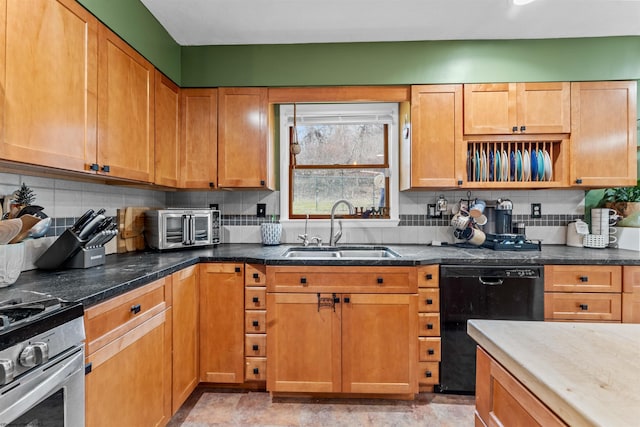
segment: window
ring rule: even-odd
[[[347,199],[356,209],[356,214],[351,218],[397,219],[397,192],[391,189],[397,188],[396,177],[390,172],[397,157],[397,104],[380,103],[374,104],[296,104],[295,124],[300,153],[293,157],[290,148],[294,133],[294,105],[282,105],[280,109],[281,177],[281,218],[297,219],[306,218],[328,218],[334,203],[341,199]],[[339,213],[344,216],[347,212],[345,205],[340,205]]]

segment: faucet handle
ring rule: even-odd
[[[313,242],[317,242],[316,243],[318,247],[322,246],[322,238],[317,236],[315,236],[311,238],[312,243]]]
[[[299,234],[297,237],[302,240],[302,243],[305,247],[309,245],[308,237],[307,233],[303,233],[305,234]]]

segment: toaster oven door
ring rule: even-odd
[[[161,215],[161,222],[162,220],[161,231],[162,241],[161,248],[164,249],[168,249],[177,248],[185,246],[188,240],[190,231],[189,226],[189,215],[185,215],[177,212],[175,213],[165,213]]]
[[[212,243],[212,228],[211,213],[205,214],[194,214],[191,218],[191,239],[190,244],[198,246],[203,245],[208,245]]]

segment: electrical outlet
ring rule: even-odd
[[[531,218],[540,218],[542,217],[541,208],[541,203],[532,203],[531,206]]]
[[[436,204],[428,204],[427,207],[427,218],[441,218],[442,216],[442,212],[436,209]]]
[[[216,204],[209,204],[209,208],[213,210],[219,210],[219,204],[215,203]]]
[[[258,203],[257,206],[257,217],[266,217],[266,204],[260,203]]]

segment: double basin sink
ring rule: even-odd
[[[338,247],[296,247],[288,249],[282,256],[292,258],[301,258],[299,259],[310,258],[315,259],[322,258],[337,259],[335,258],[348,259],[369,259],[392,258],[397,258],[401,256],[389,248],[378,246],[342,246]]]

